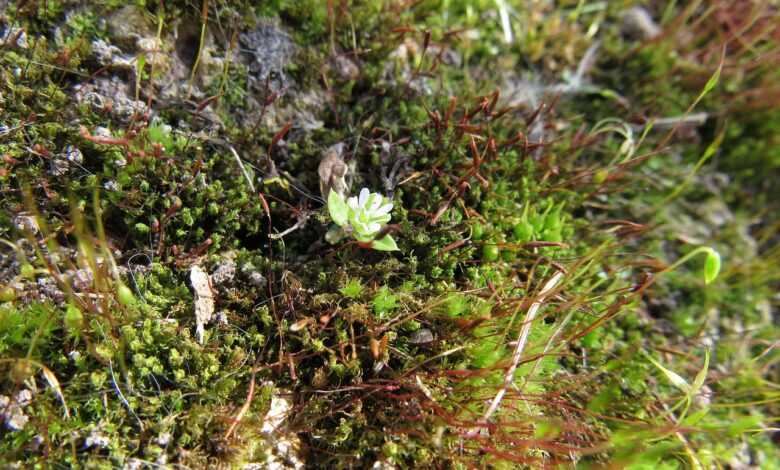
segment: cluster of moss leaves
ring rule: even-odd
[[[99,67],[93,52],[94,39],[113,39],[103,20],[124,5],[65,2],[11,4],[2,25],[26,30],[28,47],[0,47],[0,208],[0,236],[14,246],[0,299],[1,394],[35,391],[23,430],[0,430],[0,454],[5,463],[45,467],[54,462],[100,468],[137,465],[232,466],[266,462],[280,437],[259,432],[274,395],[290,394],[294,405],[284,427],[298,437],[300,458],[313,468],[368,467],[378,462],[399,467],[517,467],[625,465],[634,468],[729,465],[780,466],[769,429],[777,411],[776,288],[779,277],[776,201],[740,185],[771,189],[778,162],[772,146],[777,110],[720,110],[719,99],[735,92],[716,88],[700,103],[704,111],[725,116],[676,136],[642,127],[644,118],[682,115],[701,93],[701,70],[714,71],[718,64],[683,61],[672,38],[640,46],[619,34],[622,4],[548,3],[502,12],[503,2],[454,0],[410,5],[373,2],[204,2],[206,14],[188,2],[137,2],[136,11],[171,41],[166,19],[200,19],[228,40],[214,51],[227,55],[238,34],[268,23],[289,32],[299,50],[287,69],[294,89],[253,108],[246,66],[231,61],[205,85],[206,102],[168,101],[157,95],[154,67],[142,65],[140,78]],[[328,245],[323,238],[329,222],[318,193],[318,165],[324,150],[341,141],[354,164],[353,189],[368,187],[392,197],[398,253],[374,253],[351,243]],[[106,74],[129,81],[154,112],[122,123],[81,102],[76,88]],[[195,338],[194,296],[187,276],[193,264],[214,273],[233,265],[235,273],[214,287],[218,314],[201,345]],[[664,268],[700,244],[715,246],[725,259],[722,277],[705,288],[697,260],[668,273]],[[562,94],[543,92],[573,74],[600,29],[604,43],[589,76],[595,86]],[[323,125],[307,127],[293,117],[289,126],[271,128],[259,117],[296,106],[307,91],[323,103],[310,110]],[[84,162],[57,176],[48,170],[68,145],[80,148]],[[39,292],[44,278],[54,278],[65,300],[22,296],[22,289]],[[88,289],[70,290],[69,267],[93,270]],[[37,213],[39,232],[21,233],[17,217]],[[690,384],[703,373],[701,386],[690,396],[665,366]],[[506,376],[519,341],[526,345],[513,376]],[[716,158],[696,164],[721,132]],[[501,15],[506,13],[517,37],[508,43]],[[536,301],[543,305],[530,327],[524,320]],[[483,419],[495,396],[505,396],[488,421]],[[558,271],[565,274],[548,293],[541,289]],[[210,126],[203,110],[216,115],[222,126]],[[105,127],[113,138],[97,138],[96,128]],[[346,59],[359,73],[342,73]]]

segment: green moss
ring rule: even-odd
[[[506,43],[499,2],[426,1],[405,8],[374,2],[280,2],[208,4],[209,31],[215,38],[214,58],[241,32],[270,20],[291,34],[300,51],[286,68],[292,87],[264,110],[253,109],[250,71],[236,55],[189,100],[168,103],[145,74],[137,92],[153,106],[153,119],[129,124],[77,100],[73,87],[114,76],[135,92],[135,80],[115,70],[100,70],[89,50],[93,38],[112,39],[100,18],[123,6],[115,2],[75,9],[67,2],[11,6],[14,19],[27,29],[29,47],[0,49],[0,132],[0,234],[23,252],[0,260],[0,346],[4,396],[33,380],[38,388],[24,430],[2,434],[0,454],[22,466],[55,462],[99,468],[127,465],[131,458],[199,468],[263,462],[272,445],[258,434],[276,388],[290,390],[294,407],[286,423],[303,440],[308,466],[330,468],[372,466],[377,460],[402,467],[543,466],[572,464],[672,468],[693,455],[705,468],[733,462],[745,442],[767,468],[776,463],[770,438],[753,430],[770,425],[775,415],[773,295],[778,276],[771,173],[777,167],[772,138],[778,126],[774,110],[748,113],[718,106],[772,75],[761,63],[741,79],[732,60],[722,82],[699,106],[728,120],[726,127],[709,120],[697,139],[670,138],[654,129],[627,154],[624,134],[604,131],[605,123],[638,124],[642,118],[680,115],[699,93],[704,65],[692,64],[684,45],[665,39],[639,47],[619,35],[620,6],[573,3],[531,5],[526,15],[509,14],[514,41]],[[327,216],[320,203],[318,166],[324,149],[343,141],[354,192],[363,186],[392,195],[397,253],[378,253],[351,243],[325,244]],[[562,95],[537,115],[529,101],[504,109],[520,76],[539,85],[564,81],[597,36],[603,45],[586,81],[604,91]],[[697,395],[684,423],[691,453],[667,429],[681,395],[646,358],[650,355],[692,383],[707,349],[714,363],[704,383],[712,395]],[[208,324],[205,345],[194,340],[194,297],[189,279],[191,265],[234,272],[213,285],[217,319]],[[705,287],[696,263],[662,271],[697,245],[716,246],[723,259],[720,277]],[[533,302],[540,304],[510,385],[487,425],[481,420],[502,386]],[[201,12],[189,2],[139,2],[141,15],[192,22]],[[15,216],[35,210],[48,227],[21,244]],[[51,166],[68,145],[78,147],[85,160],[56,176]],[[50,302],[41,280],[63,271],[64,302]],[[726,136],[709,164],[692,166],[722,127]],[[69,417],[55,388],[23,356],[45,365],[58,379]],[[96,279],[71,292],[71,270],[88,267]],[[542,288],[559,269],[567,273],[553,291],[542,295]],[[358,75],[340,75],[336,57],[352,61]],[[292,125],[282,137],[260,114]],[[105,447],[85,445],[90,433],[107,438]],[[294,113],[308,92],[317,105]],[[94,138],[103,126],[119,144]],[[99,188],[100,212],[91,202]]]

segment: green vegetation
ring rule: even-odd
[[[304,1],[101,2],[0,0],[0,463],[11,468],[664,468],[780,468],[778,440],[780,233],[779,75],[780,7],[776,2],[661,2],[646,10],[628,2],[424,0],[420,2]]]

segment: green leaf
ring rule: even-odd
[[[399,249],[396,244],[395,240],[389,235],[387,235],[381,239],[372,241],[371,245],[373,249],[380,251],[398,251]]]
[[[694,380],[692,387],[691,394],[697,394],[704,384],[707,375],[709,364],[710,358],[710,354],[709,350],[705,350],[705,357],[703,366],[701,370],[697,374]]]
[[[329,214],[334,223],[340,226],[345,226],[348,222],[348,207],[343,196],[331,189],[328,198],[328,208]]]
[[[713,249],[710,249],[707,253],[703,272],[704,274],[705,284],[709,284],[716,279],[719,273],[721,266],[721,259],[719,253]]]
[[[660,370],[673,385],[679,389],[687,394],[691,391],[691,387],[686,380],[672,370],[668,369],[655,360],[651,357],[647,356],[648,360]]]
[[[703,97],[711,91],[717,86],[724,63],[725,55],[725,50],[717,68],[713,74],[709,79],[705,85],[699,99]]]

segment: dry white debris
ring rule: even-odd
[[[265,468],[272,470],[301,469],[305,466],[299,457],[300,441],[294,433],[288,432],[283,428],[282,424],[292,411],[293,404],[288,392],[281,395],[278,391],[272,398],[270,409],[266,415],[261,429],[271,446],[265,466]]]
[[[326,201],[331,189],[342,196],[346,196],[349,191],[349,185],[347,179],[350,169],[348,165],[343,159],[344,147],[344,143],[337,143],[326,150],[322,158],[318,168],[318,174],[320,178],[320,187],[322,196]]]
[[[191,284],[195,293],[195,304],[196,332],[198,340],[202,345],[204,338],[205,326],[212,318],[215,308],[215,303],[213,291],[208,273],[199,266],[193,265],[190,271],[190,278]]]

